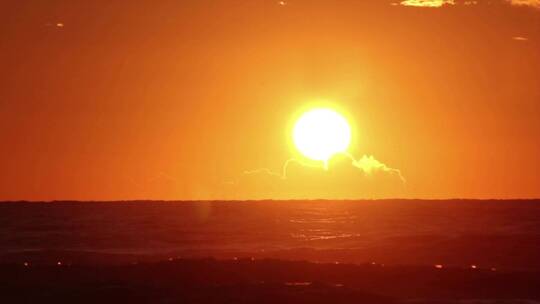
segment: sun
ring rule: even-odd
[[[293,129],[293,143],[302,155],[312,160],[319,161],[323,161],[326,168],[329,159],[335,154],[346,151],[350,143],[351,137],[351,129],[345,117],[331,109],[325,108],[316,108],[303,113],[296,122]]]

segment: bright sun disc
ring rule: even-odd
[[[334,110],[323,108],[310,110],[306,112],[296,121],[293,131],[293,140],[296,147],[305,157],[314,160],[327,162],[334,154],[346,151],[350,143],[351,133],[349,125],[346,119]]]

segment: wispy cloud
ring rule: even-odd
[[[351,160],[351,165],[356,168],[361,170],[366,175],[370,175],[381,172],[397,175],[404,184],[406,181],[399,169],[392,168],[379,161],[372,155],[364,155],[358,160],[348,153],[340,153]],[[291,158],[285,162],[282,168],[282,172],[276,172],[266,168],[260,168],[252,170],[247,170],[242,173],[246,175],[257,174],[263,173],[283,179],[287,179],[287,171],[290,164],[295,163],[301,166],[323,170],[329,170],[329,168],[324,165],[309,164],[297,159]]]
[[[306,163],[300,160],[294,159],[296,158],[292,158],[290,159],[289,159],[283,164],[281,172],[277,172],[270,170],[272,169],[264,168],[260,168],[252,170],[247,170],[242,173],[246,175],[247,175],[264,173],[273,176],[278,177],[282,179],[286,179],[287,177],[287,170],[290,164],[295,163],[299,164],[300,166],[314,168],[322,169],[325,167],[323,166],[322,166],[311,164]]]
[[[224,184],[227,197],[238,199],[251,198],[272,198],[276,199],[299,198],[380,198],[398,196],[402,196],[405,189],[405,179],[399,170],[386,165],[371,155],[364,155],[358,159],[347,153],[340,153],[330,160],[327,166],[321,163],[308,163],[302,160],[292,158],[285,162],[280,170],[273,170],[266,168],[244,171],[242,175],[233,181],[228,182]]]
[[[399,169],[392,168],[374,158],[374,156],[370,155],[364,155],[359,159],[357,160],[352,157],[353,156],[347,155],[351,158],[353,166],[362,170],[366,175],[372,174],[375,172],[383,172],[391,174],[394,174],[399,177],[404,184],[406,181]]]
[[[514,40],[519,41],[528,41],[529,39],[525,37],[517,36],[511,38]]]
[[[417,7],[436,8],[445,6],[450,5],[463,5],[467,6],[480,4],[495,5],[499,4],[508,3],[515,6],[525,6],[540,9],[540,0],[509,0],[489,1],[467,0],[404,0],[398,3],[396,2],[389,3],[392,5],[399,5]]]
[[[505,0],[508,2],[513,5],[520,6],[527,6],[532,7],[538,9],[540,9],[540,0]]]
[[[453,0],[405,0],[400,2],[401,5],[405,6],[426,7],[441,7],[444,5],[455,5],[455,1]]]

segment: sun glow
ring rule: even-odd
[[[300,153],[304,156],[312,160],[319,161],[323,161],[326,168],[329,159],[337,153],[345,152],[350,144],[351,136],[351,130],[349,124],[345,118],[334,110],[323,108],[316,108],[308,111],[302,114],[300,118],[295,123],[293,131],[293,142]]]

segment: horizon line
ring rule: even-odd
[[[329,202],[333,201],[348,202],[373,201],[540,201],[540,197],[536,198],[351,198],[327,199],[323,198],[309,199],[180,199],[176,200],[168,199],[136,199],[114,200],[80,200],[76,199],[48,200],[0,200],[0,204],[5,203],[209,203],[262,202]]]

